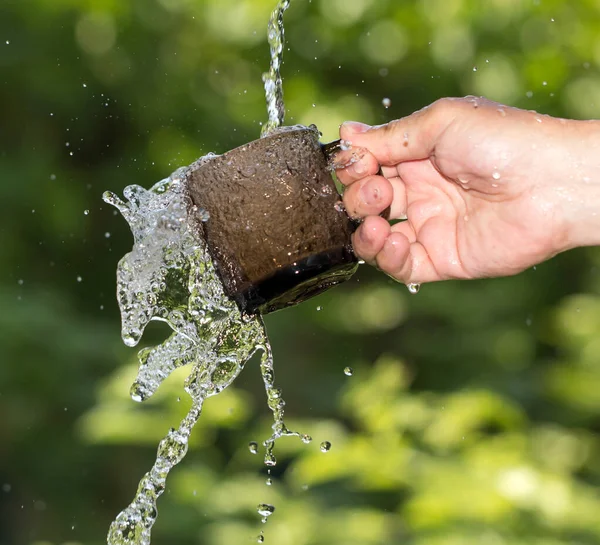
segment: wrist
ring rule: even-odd
[[[567,152],[563,158],[562,173],[556,184],[556,196],[563,214],[564,224],[566,231],[566,249],[584,246],[600,245],[600,121],[567,121],[559,120],[560,125],[565,125],[564,137],[568,138]]]

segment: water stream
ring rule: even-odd
[[[284,36],[284,28],[283,17],[290,4],[291,0],[280,0],[278,4],[272,13],[268,25],[268,40],[271,58],[269,71],[263,74],[264,85],[267,104],[268,120],[262,129],[262,136],[268,135],[274,129],[283,125],[285,117],[285,108],[283,98],[283,90],[281,74],[281,68],[283,56]]]
[[[274,418],[271,437],[264,441],[266,466],[276,465],[274,450],[275,441],[284,436],[298,436],[307,444],[311,437],[288,430],[283,419],[285,402],[275,385],[272,353],[261,316],[242,315],[235,303],[226,296],[199,230],[199,222],[209,220],[208,214],[192,205],[184,180],[187,168],[181,168],[148,190],[134,184],[124,190],[125,201],[109,191],[104,194],[104,200],[118,209],[129,224],[134,238],[133,250],[120,260],[117,272],[117,294],[121,315],[123,341],[130,347],[138,344],[148,323],[153,320],[165,321],[174,332],[158,346],[142,349],[139,353],[139,370],[131,391],[132,400],[141,402],[153,395],[165,379],[177,368],[187,365],[191,369],[183,387],[193,400],[190,410],[177,429],[171,429],[159,444],[155,463],[140,481],[135,497],[128,507],[122,511],[111,525],[107,539],[108,545],[149,545],[153,526],[157,517],[157,499],[164,491],[168,473],[186,454],[190,435],[201,414],[204,401],[227,387],[238,375],[252,356],[261,351],[260,370],[267,395],[267,401]],[[271,16],[268,27],[271,62],[270,71],[263,76],[269,118],[262,131],[263,136],[282,126],[285,112],[280,71],[283,49],[283,16],[291,0],[281,0]],[[264,521],[274,510],[273,506],[261,503],[257,509]],[[209,161],[216,156],[212,153],[200,161]]]
[[[157,499],[163,493],[168,472],[185,457],[192,428],[199,419],[204,401],[227,387],[239,374],[248,360],[257,352],[261,352],[260,369],[267,394],[268,405],[274,415],[273,434],[265,442],[265,465],[275,466],[274,443],[282,436],[299,436],[306,441],[307,437],[288,430],[284,423],[284,403],[280,390],[275,387],[272,354],[261,317],[241,315],[236,304],[226,296],[198,230],[198,221],[207,220],[207,213],[192,206],[183,181],[186,169],[182,168],[148,190],[134,185],[124,189],[125,201],[110,192],[104,193],[104,200],[118,209],[130,225],[134,238],[134,248],[118,262],[117,289],[122,322],[122,336],[126,345],[135,346],[139,341],[147,324],[152,320],[165,321],[174,332],[160,345],[139,351],[139,370],[131,391],[132,398],[139,402],[149,398],[175,369],[188,364],[191,370],[185,382],[185,390],[192,398],[192,407],[177,429],[171,429],[159,445],[155,464],[140,482],[135,498],[111,525],[108,536],[108,545],[149,545],[151,530],[157,516]]]

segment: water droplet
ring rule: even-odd
[[[472,70],[474,71],[472,72],[477,72],[478,69],[477,66],[474,66]]]
[[[258,443],[253,441],[248,444],[249,451],[253,454],[257,454],[258,452]]]
[[[382,99],[382,104],[386,109],[390,107],[392,103],[390,98],[386,97]]]
[[[349,367],[345,367],[344,372],[345,375],[348,376],[352,376],[354,372],[353,368]]]
[[[86,85],[88,84],[84,83],[82,84],[83,88],[86,88],[88,86]]]
[[[87,209],[85,210],[84,211],[84,215],[87,215],[85,216],[89,215],[89,210]]]
[[[325,453],[329,451],[331,448],[331,443],[328,441],[324,441],[320,444],[320,448],[321,452]]]
[[[307,434],[303,434],[301,438],[302,442],[306,444],[308,444],[312,442],[312,438],[311,436]]]
[[[257,537],[257,542],[260,543],[264,543],[264,536],[262,534]]]
[[[323,310],[322,309],[322,306],[317,306],[316,310],[319,311]]]
[[[492,174],[492,178],[495,180],[499,180],[501,177],[501,175],[498,171],[494,171]]]
[[[111,237],[111,233],[109,232],[105,232],[104,235],[104,237],[108,239],[109,238]]]
[[[275,456],[272,452],[267,452],[265,455],[265,459],[264,461],[265,465],[269,467],[273,467],[277,464],[277,460]]]
[[[408,289],[411,294],[415,294],[419,293],[421,287],[419,283],[410,283],[406,285]]]
[[[270,478],[269,476],[266,480],[266,484],[267,486],[271,486],[273,483],[271,476]]]
[[[76,280],[77,280],[78,283],[81,283],[83,279],[81,276],[77,276]]]
[[[18,285],[22,286],[24,284],[24,280],[22,279],[18,279],[18,282],[17,280]]]
[[[263,503],[258,505],[257,510],[258,514],[262,516],[262,522],[265,523],[268,517],[272,515],[274,513],[275,509],[276,508],[272,505]]]

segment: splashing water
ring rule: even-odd
[[[291,0],[280,0],[278,4],[272,13],[268,25],[268,41],[270,48],[270,53],[271,59],[269,72],[263,73],[263,79],[266,97],[268,114],[268,122],[262,127],[261,135],[265,136],[278,127],[283,126],[285,115],[285,108],[283,98],[282,78],[280,73],[283,55],[284,35],[284,30],[283,17],[290,4]]]
[[[174,332],[162,344],[141,350],[138,355],[140,364],[137,377],[131,389],[131,396],[136,401],[143,401],[153,395],[160,385],[175,369],[188,364],[191,368],[184,387],[193,402],[189,412],[177,429],[171,429],[159,445],[155,464],[140,482],[134,501],[112,522],[107,539],[108,545],[149,545],[152,527],[157,517],[157,499],[164,491],[167,474],[186,455],[191,430],[200,417],[204,400],[221,392],[238,376],[247,361],[257,352],[262,351],[260,367],[267,394],[268,404],[274,416],[273,435],[262,444],[266,447],[265,464],[272,466],[276,464],[273,448],[276,440],[283,436],[302,436],[287,429],[283,420],[284,401],[274,383],[273,358],[262,320],[259,316],[242,316],[236,304],[226,296],[198,228],[198,221],[207,221],[208,215],[192,205],[184,181],[187,168],[182,168],[148,190],[136,185],[129,186],[124,190],[125,202],[109,191],[104,194],[104,200],[118,209],[129,224],[134,237],[134,248],[119,261],[117,276],[117,292],[122,322],[122,338],[128,346],[136,346],[150,320],[165,321]]]

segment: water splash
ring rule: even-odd
[[[285,108],[283,100],[283,93],[282,80],[280,71],[283,57],[284,31],[283,17],[290,4],[291,0],[280,0],[278,4],[272,13],[268,25],[268,41],[270,48],[270,53],[271,59],[269,72],[263,73],[263,79],[267,103],[268,119],[267,123],[262,128],[261,135],[265,136],[274,129],[283,125],[285,116]]]
[[[184,181],[187,168],[182,168],[148,190],[136,185],[127,187],[124,192],[125,202],[109,191],[104,194],[104,200],[118,209],[130,225],[134,238],[133,250],[119,261],[117,276],[117,292],[122,322],[122,338],[129,347],[137,345],[148,323],[153,320],[165,321],[174,332],[161,345],[140,350],[138,355],[140,364],[137,377],[131,389],[132,399],[141,402],[153,395],[165,379],[176,369],[188,364],[191,368],[184,387],[192,399],[191,409],[177,429],[171,429],[159,445],[155,464],[140,482],[134,500],[112,523],[107,539],[108,545],[149,545],[152,527],[157,517],[157,499],[164,492],[166,479],[170,471],[186,454],[191,431],[200,417],[204,401],[227,387],[239,374],[249,359],[258,352],[262,352],[260,365],[269,405],[274,415],[273,434],[264,444],[267,448],[264,463],[275,466],[274,443],[281,436],[301,436],[288,430],[283,421],[284,402],[280,390],[275,387],[272,354],[262,319],[258,316],[242,316],[236,304],[226,296],[204,242],[199,233],[198,222],[208,220],[208,214],[192,205]]]

